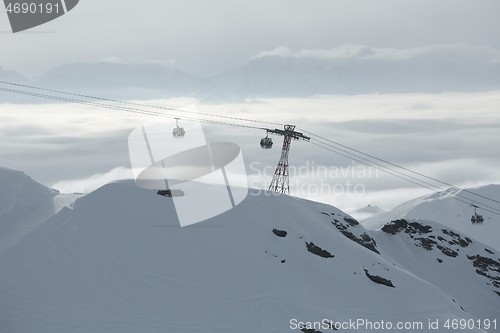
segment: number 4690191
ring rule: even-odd
[[[10,14],[11,13],[19,14],[17,13],[29,14],[27,13],[34,14],[38,13],[40,14],[45,13],[49,14],[54,11],[57,15],[59,12],[59,3],[54,4],[50,3],[42,4],[43,3],[38,4],[34,3],[9,3],[5,10]]]

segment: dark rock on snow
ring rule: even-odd
[[[391,281],[382,277],[374,275],[369,274],[368,270],[366,269],[364,269],[366,275],[371,281],[391,287],[395,288]]]
[[[284,230],[274,229],[272,230],[275,235],[279,237],[285,237],[287,236],[287,232]]]
[[[324,258],[332,258],[335,256],[333,255],[327,251],[315,245],[313,242],[309,243],[306,242],[307,250],[312,253]]]

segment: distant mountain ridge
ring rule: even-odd
[[[233,95],[255,97],[283,97],[288,96],[305,97],[317,94],[335,94],[345,84],[338,69],[330,63],[319,59],[311,59],[303,60],[290,57],[283,58],[278,56],[267,56],[249,62],[236,69],[221,73],[201,81],[194,91],[194,95],[202,97],[221,92]]]
[[[400,50],[373,49],[359,46],[348,46],[350,56],[317,57],[266,55],[252,59],[237,68],[204,78],[176,69],[166,67],[158,63],[140,64],[123,64],[108,62],[66,64],[49,70],[30,80],[12,71],[0,71],[0,79],[16,82],[27,82],[42,87],[79,93],[93,94],[104,97],[126,99],[158,99],[172,97],[193,97],[212,103],[241,103],[242,98],[305,97],[322,94],[329,94],[418,93],[469,92],[500,90],[500,59],[495,59],[496,51],[489,50],[492,55],[481,55],[487,52],[480,48],[456,46]],[[14,100],[13,97],[0,92],[0,101]]]
[[[13,70],[4,70],[0,65],[0,81],[4,81],[9,82],[21,84],[32,84],[32,81],[26,77],[18,73]],[[0,91],[0,103],[7,102],[14,102],[22,96]],[[5,88],[15,89],[15,87],[6,85],[0,84],[0,87]],[[30,101],[34,103],[41,102],[38,100],[33,100],[24,98],[27,100],[25,101]]]
[[[85,92],[98,95],[105,91],[108,96],[126,98],[125,95],[130,96],[135,99],[165,98],[182,95],[191,90],[201,79],[185,72],[154,63],[150,64],[121,64],[106,62],[99,62],[94,64],[82,63],[67,64],[49,70],[33,80],[37,86],[70,91]]]
[[[13,71],[0,71],[0,80],[10,82],[75,93],[115,99],[158,99],[189,95],[190,91],[200,82],[201,78],[173,68],[168,68],[158,63],[144,64],[121,64],[109,62],[85,63],[78,62],[64,65],[50,69],[39,76],[29,79]],[[23,96],[4,92],[0,92],[0,102],[29,103],[41,103],[54,102],[47,99]],[[23,87],[0,85],[4,87],[12,89],[27,90]]]
[[[194,93],[201,96],[221,92],[248,97],[306,97],[319,94],[354,94],[391,93],[437,93],[453,91],[460,92],[486,91],[500,89],[500,62],[481,62],[472,66],[460,62],[430,61],[390,61],[383,59],[348,58],[328,59],[285,57],[271,55],[252,60],[238,68],[205,79],[198,85]]]
[[[0,80],[18,83],[27,83],[31,81],[26,77],[18,73],[13,70],[4,70],[0,65]]]

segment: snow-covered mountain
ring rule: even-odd
[[[419,277],[431,283],[447,293],[453,296],[456,301],[466,308],[467,312],[476,318],[489,319],[498,317],[500,297],[500,252],[460,233],[453,229],[432,221],[411,219],[409,220],[397,220],[385,225],[380,231],[370,233],[377,244],[378,248],[381,252],[394,260],[405,269]]]
[[[32,179],[21,171],[14,170],[0,165],[0,254],[15,244],[27,234],[34,230],[48,219],[58,212],[64,207],[71,205],[75,199],[82,195],[74,194],[62,194],[55,190],[48,188]]]
[[[326,318],[339,323],[361,319],[372,322],[423,322],[421,332],[430,332],[427,322],[438,320],[443,326],[446,320],[483,318],[477,314],[500,317],[500,296],[495,293],[498,256],[494,250],[451,230],[445,231],[436,223],[421,226],[398,224],[385,231],[369,232],[353,218],[334,207],[284,195],[277,196],[252,190],[244,201],[233,209],[202,223],[183,228],[179,226],[172,200],[153,191],[138,188],[133,182],[126,181],[107,185],[76,200],[20,239],[0,256],[0,331],[5,332],[253,332],[290,332],[290,321],[319,322]],[[10,170],[0,169],[2,186],[16,176],[29,183],[28,177],[20,173],[12,175]],[[8,196],[1,196],[3,211],[13,211]],[[36,201],[26,195],[21,202],[36,206]],[[302,332],[325,332],[331,329],[321,328]],[[51,190],[38,186],[38,191],[54,194]],[[424,237],[434,240],[437,244],[417,239]],[[359,326],[357,331],[368,332],[367,326]],[[474,265],[484,274],[474,273]],[[451,279],[455,274],[462,279]],[[433,249],[422,248],[431,244]]]
[[[369,205],[364,207],[356,209],[352,211],[349,211],[349,214],[359,220],[362,220],[384,212],[386,212],[384,210],[376,206]]]
[[[437,93],[453,91],[462,92],[484,91],[500,89],[500,62],[467,63],[445,59],[441,60],[401,59],[396,61],[373,57],[343,58],[299,58],[291,56],[287,57],[269,55],[252,60],[238,68],[215,75],[200,82],[195,91],[195,95],[202,97],[217,93],[256,98],[261,97],[305,97],[320,94],[362,94],[385,93]]]
[[[405,218],[417,218],[435,221],[455,229],[466,235],[497,249],[500,249],[500,216],[480,209],[476,212],[484,216],[484,223],[480,224],[471,224],[471,217],[474,211],[468,202],[467,198],[480,202],[484,207],[488,206],[493,208],[500,209],[500,204],[466,192],[454,189],[450,189],[446,191],[446,195],[436,193],[411,200],[400,205],[388,212],[379,214],[362,221],[363,225],[368,229],[377,230],[390,221]],[[466,189],[466,190],[500,202],[500,185],[493,184],[491,185]],[[455,198],[466,202],[462,202],[454,199]]]

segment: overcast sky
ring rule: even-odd
[[[458,44],[481,45],[500,49],[500,2],[496,0],[468,1],[460,0],[425,0],[411,1],[389,0],[367,1],[297,0],[261,0],[245,1],[223,0],[149,0],[141,1],[119,0],[81,0],[77,7],[61,18],[22,33],[11,34],[6,11],[0,10],[0,65],[5,69],[14,69],[28,76],[36,75],[51,67],[78,61],[93,62],[104,60],[131,62],[159,62],[185,70],[197,75],[208,76],[239,66],[261,52],[274,50],[279,47],[286,47],[294,53],[304,49],[329,49],[346,44],[356,44],[379,48],[410,48],[441,44]]]

